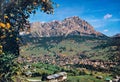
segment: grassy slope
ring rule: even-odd
[[[118,43],[118,44],[113,44],[117,42],[113,42],[111,46],[110,38],[104,39],[89,37],[72,36],[70,37],[56,37],[40,38],[30,38],[32,39],[27,38],[27,45],[22,46],[21,49],[21,55],[31,56],[29,55],[33,54],[36,55],[36,56],[48,54],[50,55],[59,54],[63,54],[67,56],[71,56],[83,53],[85,55],[89,58],[92,59],[99,59],[106,60],[108,59],[108,55],[112,55],[111,54],[116,52],[119,51],[115,49],[115,46],[119,44],[120,43],[120,40],[117,41]],[[104,82],[105,78],[110,77],[109,74],[104,73],[96,74],[92,75],[92,76],[88,74],[89,75],[72,76],[68,76],[68,81],[66,82]],[[61,68],[54,66],[45,64],[41,64],[37,63],[39,64],[34,64],[32,65],[36,67],[37,72],[41,73],[43,72],[47,72],[48,74],[52,74],[56,71],[60,71],[61,69]],[[97,79],[96,76],[97,76],[99,75],[103,76],[103,79]]]
[[[103,46],[106,45],[107,39],[102,39],[93,37],[89,37],[83,36],[85,37],[77,36],[71,36],[67,37],[55,37],[41,38],[37,38],[27,39],[27,42],[31,44],[24,46],[21,47],[21,55],[27,55],[25,56],[33,54],[37,56],[46,54],[52,55],[57,54],[62,54],[67,56],[71,56],[76,55],[82,53],[88,57],[88,58],[93,59],[100,59],[107,60],[107,57],[106,56],[110,53],[109,48],[110,50],[110,46],[106,47]]]

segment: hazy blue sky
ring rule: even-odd
[[[31,15],[30,20],[29,18],[30,22],[34,22],[38,21],[43,22],[48,22],[54,20],[64,20],[62,19],[67,18],[73,16],[78,16],[83,19],[85,20],[92,25],[95,29],[96,30],[105,34],[109,36],[111,36],[117,33],[120,33],[120,6],[119,6],[120,4],[120,0],[53,0],[60,5],[58,8],[55,8],[55,12],[54,15],[48,15],[39,11],[34,15]]]

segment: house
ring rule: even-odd
[[[67,73],[65,72],[61,72],[59,73],[47,76],[47,81],[50,82],[58,82],[63,81],[67,79]]]
[[[112,82],[119,82],[119,79],[113,79]]]
[[[105,82],[111,82],[113,81],[109,78],[107,78],[106,77]]]
[[[120,77],[119,76],[115,76],[113,80],[111,81],[114,82],[120,82]]]
[[[103,79],[103,76],[96,76],[97,79]]]
[[[106,82],[112,82],[112,80],[106,80]]]

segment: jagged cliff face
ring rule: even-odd
[[[99,32],[96,32],[93,27],[84,20],[83,20],[78,17],[74,16],[74,17],[67,18],[62,21],[54,21],[46,23],[36,22],[32,23],[31,26],[31,33],[33,37],[39,37],[37,36],[42,37],[58,36],[62,36],[75,35],[91,35],[100,36],[104,35]]]

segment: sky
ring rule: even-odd
[[[53,15],[49,15],[42,12],[38,11],[37,12],[35,15],[31,15],[29,19],[31,23],[32,22],[49,22],[55,20],[60,20],[60,21],[65,19],[66,18],[74,16],[78,16],[82,19],[85,20],[94,27],[95,30],[100,32],[108,36],[112,36],[118,33],[120,33],[120,9],[119,4],[120,6],[120,0],[52,0],[55,2],[60,5],[59,6],[57,9],[56,7]]]

